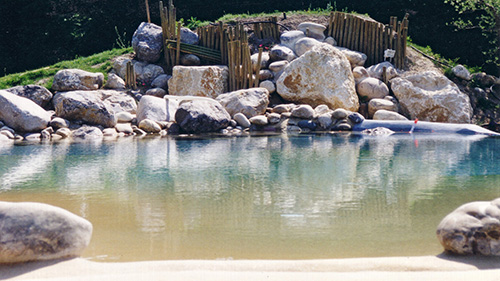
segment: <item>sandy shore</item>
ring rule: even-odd
[[[444,255],[438,256],[408,257],[367,258],[320,260],[247,260],[225,261],[158,261],[115,263],[94,262],[79,258],[64,260],[28,263],[16,265],[6,265],[0,266],[0,280],[118,280],[122,281],[131,280],[180,280],[184,281],[191,280],[298,280],[416,280],[479,280],[483,281],[492,280],[500,280],[500,258],[468,257],[452,257]]]

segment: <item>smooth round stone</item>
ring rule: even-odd
[[[130,123],[117,123],[119,124],[115,125],[115,128],[117,132],[121,132],[127,134],[132,134],[133,132],[133,131],[132,127]]]
[[[191,54],[189,54],[181,56],[180,61],[181,64],[185,66],[197,66],[201,65],[201,61],[199,57],[195,55]]]
[[[379,98],[383,98],[388,95],[389,95],[389,89],[386,84],[379,80],[375,78],[368,77],[359,82],[356,86],[356,88],[358,95],[362,97],[366,97],[369,100]]]
[[[267,117],[270,125],[271,124],[275,124],[279,123],[281,119],[281,115],[277,113],[270,113]]]
[[[155,78],[151,84],[151,85],[153,88],[157,88],[168,89],[168,83],[169,79],[173,76],[165,74],[162,74]]]
[[[51,140],[54,141],[59,141],[63,139],[64,138],[60,135],[54,133],[54,134],[51,135]]]
[[[237,126],[238,125],[237,121],[236,121],[233,119],[231,119],[230,122],[230,127],[234,127],[233,128]]]
[[[167,96],[167,91],[161,88],[154,88],[146,91],[145,95],[149,95],[158,97],[163,98],[166,94]]]
[[[59,129],[54,133],[61,136],[62,138],[66,138],[72,135],[72,133],[70,129],[68,128],[61,128]]]
[[[0,130],[0,135],[6,136],[9,139],[13,139],[15,138],[15,134],[8,130],[2,130],[1,132]]]
[[[333,123],[332,117],[332,113],[326,113],[322,114],[317,117],[317,122],[318,120],[319,125],[322,129],[326,129],[330,127]]]
[[[312,38],[306,37],[297,41],[295,45],[295,54],[296,52],[297,56],[301,56],[311,49],[315,46],[322,43],[317,40]]]
[[[340,108],[336,109],[332,112],[332,118],[335,119],[340,120],[338,119],[343,119],[347,118],[349,113],[348,112],[347,110]]]
[[[288,126],[287,127],[287,132],[290,133],[301,133],[302,131],[302,129],[298,126],[294,125],[290,125]]]
[[[280,105],[276,105],[272,110],[273,113],[277,113],[281,114],[283,113],[292,111],[298,105],[292,104],[278,104]]]
[[[296,41],[300,39],[305,37],[305,33],[299,30],[294,30],[292,31],[288,31],[281,34],[280,39],[281,44],[293,50],[294,50],[295,45]]]
[[[353,74],[356,84],[360,83],[363,80],[370,77],[370,75],[368,71],[365,67],[361,66],[356,66],[353,70]]]
[[[322,105],[318,105],[314,110],[316,115],[320,115],[330,112],[330,108],[326,105],[324,104],[320,104]]]
[[[298,25],[298,29],[302,31],[306,36],[320,40],[324,40],[325,38],[324,31],[326,30],[326,26],[317,23],[311,22],[304,22]]]
[[[120,112],[115,115],[118,123],[125,123],[132,122],[132,121],[135,117],[134,115],[128,112],[123,111],[121,112]]]
[[[249,128],[251,125],[251,123],[245,115],[241,113],[236,113],[233,118],[241,127],[245,128]]]
[[[57,130],[61,128],[68,128],[70,124],[71,123],[67,120],[59,117],[55,117],[49,122],[49,126],[50,126],[55,130]]]
[[[116,138],[117,136],[117,131],[113,128],[105,128],[103,131],[103,136],[109,138]]]
[[[337,46],[337,41],[332,37],[327,37],[324,41],[324,43],[326,43],[332,46]]]
[[[149,133],[158,133],[162,130],[159,124],[158,125],[155,121],[148,119],[143,119],[139,124],[139,128]]]
[[[312,131],[316,129],[318,125],[310,120],[300,120],[297,125],[301,128],[304,129],[304,128],[308,129]]]
[[[293,117],[301,118],[306,119],[310,119],[314,118],[314,110],[311,106],[306,104],[302,104],[295,108],[291,111]]]
[[[365,119],[361,114],[357,112],[352,112],[354,113],[350,113],[348,117],[349,120],[356,124],[362,123]]]
[[[259,80],[261,81],[268,80],[272,80],[274,77],[273,73],[268,69],[264,69],[259,71]]]
[[[348,123],[340,122],[340,123],[335,125],[332,129],[332,130],[337,131],[348,131],[352,130],[352,128]]]
[[[269,71],[270,69],[273,73],[277,73],[283,70],[289,63],[288,61],[284,60],[282,61],[278,61],[274,62],[269,65]]]
[[[406,117],[396,112],[382,109],[378,110],[373,114],[373,120],[408,120]]]
[[[268,90],[270,94],[275,92],[276,91],[276,87],[274,83],[275,82],[273,82],[269,80],[265,80],[265,81],[260,82],[259,87],[264,88]]]
[[[40,141],[41,139],[41,133],[30,133],[32,134],[28,134],[24,136],[24,139],[28,141]]]
[[[262,115],[258,115],[249,119],[250,123],[254,125],[261,126],[269,125],[268,124],[268,118],[266,116]]]
[[[293,50],[285,46],[281,45],[276,45],[271,49],[270,54],[270,59],[273,61],[279,61],[283,60],[290,61],[294,60],[296,57]]]

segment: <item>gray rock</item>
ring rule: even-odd
[[[154,88],[147,90],[145,94],[146,95],[157,96],[155,97],[163,98],[167,93],[164,89],[160,88]]]
[[[297,56],[301,56],[311,49],[315,46],[319,44],[321,44],[321,42],[315,39],[307,37],[306,37],[299,40],[295,43],[295,48],[294,50]]]
[[[49,124],[53,129],[57,131],[58,129],[63,128],[68,128],[70,124],[70,122],[69,121],[59,117],[56,117],[52,119]]]
[[[236,122],[242,127],[245,128],[249,128],[251,124],[247,117],[244,114],[240,113],[236,113],[233,117]]]
[[[264,69],[259,71],[259,80],[261,81],[268,80],[272,80],[274,77],[273,73],[268,69]]]
[[[440,223],[437,228],[437,237],[446,252],[450,252],[455,254],[468,255],[500,256],[500,197],[490,202],[475,202],[464,204],[446,216]]]
[[[283,60],[290,61],[294,60],[296,57],[293,50],[283,45],[275,45],[270,51],[269,55],[271,60],[274,61],[279,61]]]
[[[273,113],[277,113],[281,114],[287,112],[291,112],[294,108],[298,107],[296,106],[298,105],[290,103],[292,104],[280,104],[275,106],[272,110]]]
[[[72,134],[71,130],[68,128],[61,128],[57,130],[56,130],[55,134],[59,135],[63,138],[67,138],[71,136]]]
[[[295,30],[293,31],[288,31],[281,34],[280,39],[281,44],[287,47],[292,50],[294,50],[296,41],[300,39],[305,37],[305,33],[299,30]]]
[[[332,110],[326,105],[322,104],[323,105],[319,105],[314,108],[315,116],[318,116],[322,114],[328,113]]]
[[[267,89],[263,88],[253,88],[249,89],[245,89],[227,93],[219,95],[216,99],[227,111],[232,117],[237,113],[242,113],[248,118],[261,114],[265,113],[266,109],[269,104],[269,93]]]
[[[332,118],[332,114],[331,112],[329,113],[325,113],[318,116],[317,119],[319,126],[322,129],[328,129],[332,126],[333,122]]]
[[[0,130],[0,134],[7,137],[9,139],[13,139],[11,140],[15,139],[15,134],[12,132],[8,130]]]
[[[181,42],[183,43],[195,45],[199,44],[199,36],[194,32],[187,28],[183,27],[181,29]]]
[[[260,82],[259,85],[260,88],[264,88],[268,90],[269,94],[273,93],[277,90],[276,89],[275,83],[269,80],[267,80]]]
[[[170,105],[174,105],[173,109],[167,106],[167,100],[165,99],[153,96],[143,96],[140,101],[138,105],[137,114],[137,121],[139,122],[145,119],[149,119],[155,121],[170,121],[174,120],[174,116],[176,109],[177,111],[178,102],[170,102]]]
[[[125,82],[121,77],[116,74],[112,73],[110,73],[109,72],[107,81],[104,87],[108,89],[116,89],[121,90],[126,88],[126,86]]]
[[[295,108],[291,111],[292,116],[295,117],[305,119],[313,119],[314,117],[314,110],[310,105],[306,104],[302,104]]]
[[[101,132],[103,133],[103,137],[107,139],[108,140],[112,139],[116,139],[118,137],[118,133],[116,129],[114,128],[106,128]]]
[[[269,65],[270,61],[270,56],[269,52],[263,52],[261,58],[260,68],[261,70],[265,68]],[[257,63],[258,61],[258,53],[256,53],[251,55],[252,66],[254,71],[256,71],[258,67]]]
[[[103,84],[104,80],[104,75],[101,73],[94,73],[85,71],[78,69],[65,69],[59,71],[55,74],[52,89],[56,91],[64,91],[87,90],[96,90],[101,88]]]
[[[85,125],[72,132],[72,136],[74,139],[87,140],[101,140],[103,137],[103,133],[99,128],[91,126],[87,126]]]
[[[133,129],[130,123],[118,123],[115,127],[114,129],[118,132],[120,133],[131,134],[133,133]]]
[[[355,124],[357,124],[361,123],[366,119],[360,113],[356,112],[353,112],[348,115],[348,119]]]
[[[280,122],[281,120],[281,115],[277,113],[271,113],[267,115],[267,117],[269,124],[276,124]]]
[[[162,129],[159,124],[152,120],[148,119],[143,119],[139,124],[139,128],[149,133],[159,133]]]
[[[31,100],[41,107],[43,108],[47,108],[53,96],[51,92],[43,86],[35,85],[28,85],[24,86],[19,86],[8,89],[5,90],[19,96],[27,98]]]
[[[304,22],[300,24],[299,24],[297,28],[301,31],[308,37],[323,41],[325,38],[324,31],[326,30],[326,26],[319,24],[311,22]]]
[[[158,61],[160,57],[163,46],[163,42],[162,29],[161,27],[151,23],[142,22],[138,28],[133,35],[132,40],[132,46],[136,54],[138,60],[150,63],[154,63]]]
[[[135,117],[134,115],[128,112],[123,111],[115,114],[118,123],[125,123],[132,122],[132,121]]]
[[[88,245],[90,241],[92,233],[92,224],[84,219],[63,209],[45,204],[37,203],[20,203],[0,202],[0,263],[17,263],[33,261],[47,260],[79,256]]]
[[[393,102],[386,99],[382,99],[376,98],[369,101],[368,106],[368,110],[369,116],[374,116],[375,113],[379,110],[385,110],[389,111],[398,112],[398,108],[397,104],[393,103]]]
[[[25,132],[31,132],[40,131],[47,127],[51,117],[51,114],[46,111],[34,102],[27,98],[22,97],[0,89],[0,119],[8,126],[16,131]]]
[[[172,78],[169,82],[169,92],[171,95],[184,96],[197,96],[214,98],[223,93],[227,92],[229,71],[227,66],[218,65],[213,65],[209,66],[193,66],[189,67],[185,66],[175,66],[172,71]]]
[[[407,118],[400,114],[396,112],[383,109],[378,109],[373,115],[373,120],[408,120]]]
[[[348,117],[349,113],[347,110],[340,108],[336,109],[332,112],[332,118],[337,119],[337,120],[344,119]]]
[[[96,95],[103,101],[103,102],[107,104],[112,108],[115,113],[122,112],[128,112],[133,114],[136,113],[137,107],[137,103],[135,99],[130,95],[125,92],[121,91],[111,90],[98,90],[100,91],[89,92]]]
[[[377,79],[382,80],[383,76],[383,70],[384,66],[386,68],[386,72],[387,80],[390,80],[398,75],[397,71],[393,64],[389,62],[385,61],[375,65],[373,65],[367,68],[367,71],[370,76]]]
[[[183,54],[185,55],[181,55],[180,61],[181,65],[188,66],[197,66],[201,65],[201,61],[199,57],[195,55],[191,54]]]
[[[351,68],[355,68],[357,66],[363,66],[367,59],[367,55],[363,53],[351,50],[346,48],[340,47],[334,47],[336,48],[342,52],[346,57],[351,65]]]
[[[101,125],[105,127],[114,127],[117,123],[114,111],[110,104],[104,102],[95,92],[81,91],[75,91],[73,92],[61,92],[56,94],[53,101],[57,116],[69,120],[76,120],[95,125]]]
[[[161,88],[165,90],[168,90],[168,82],[172,76],[170,75],[165,74],[161,74],[158,76],[152,81],[151,86],[151,87],[156,88]]]
[[[195,99],[181,102],[175,114],[175,121],[182,129],[184,131],[188,133],[199,133],[216,132],[228,126],[231,119],[229,114],[220,103],[214,100],[202,99]]]
[[[332,46],[337,46],[338,43],[337,42],[333,37],[327,37],[324,41],[324,43],[328,44]]]
[[[137,82],[145,86],[149,86],[155,79],[164,73],[163,68],[159,66],[154,64],[150,64],[146,62],[141,62],[136,60],[132,60],[127,57],[119,57],[114,61],[113,67],[118,75],[125,80],[126,74],[126,66],[129,61],[133,64],[135,75],[136,73]]]
[[[369,78],[364,79],[358,83],[357,82],[356,89],[356,90],[359,96],[362,97],[366,98],[367,100],[376,99],[381,99],[389,95],[389,89],[385,83],[378,79],[369,77]]]
[[[42,137],[41,133],[29,133],[24,136],[24,140],[32,142],[37,142],[41,141]]]
[[[251,124],[259,126],[263,126],[268,125],[268,118],[266,116],[262,115],[258,115],[250,118],[249,120]]]
[[[452,73],[457,77],[464,80],[470,81],[472,78],[470,73],[464,66],[459,64],[452,68]]]

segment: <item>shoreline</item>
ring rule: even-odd
[[[452,280],[491,280],[498,280],[500,273],[500,257],[456,256],[442,254],[435,256],[401,257],[360,258],[315,260],[183,260],[161,261],[123,262],[114,263],[95,262],[80,258],[34,262],[20,264],[0,266],[0,280],[118,280],[122,281],[131,280],[247,280],[306,280],[362,280]]]

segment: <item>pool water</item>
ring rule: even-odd
[[[450,135],[395,135],[387,137],[363,137],[347,134],[305,135],[301,134],[228,138],[125,138],[113,142],[12,145],[0,143],[0,200],[42,202],[64,208],[89,220],[94,226],[92,241],[83,256],[89,259],[103,261],[131,261],[185,259],[313,259],[359,257],[434,255],[443,251],[435,235],[436,226],[442,218],[463,203],[500,197],[500,139]]]

